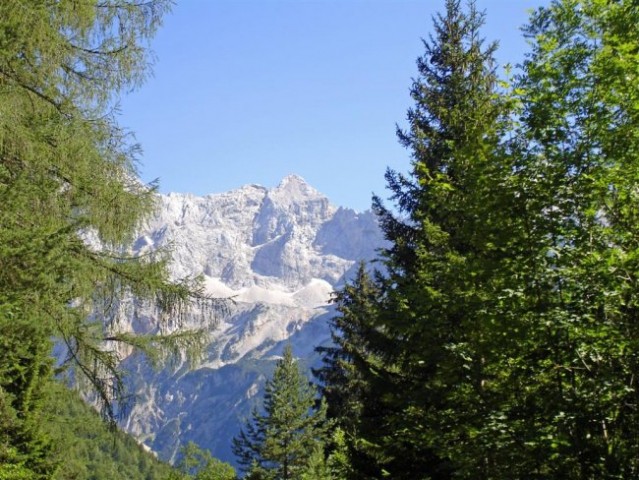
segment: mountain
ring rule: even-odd
[[[290,341],[295,355],[307,366],[318,362],[313,348],[329,341],[328,319],[334,314],[329,302],[332,292],[348,279],[359,261],[372,259],[384,240],[373,213],[333,207],[325,197],[299,177],[291,174],[275,188],[268,189],[258,185],[248,185],[230,192],[199,197],[187,194],[162,195],[157,213],[144,227],[135,243],[136,253],[143,254],[167,248],[172,252],[171,274],[176,279],[201,275],[208,294],[233,299],[229,313],[218,318],[211,331],[205,361],[192,370],[183,365],[155,372],[138,356],[127,357],[124,364],[129,373],[127,380],[130,391],[135,397],[135,404],[122,422],[122,427],[166,460],[174,460],[179,447],[189,441],[194,441],[223,460],[233,462],[230,446],[242,423],[261,396],[264,383],[284,345]],[[131,329],[147,329],[153,320],[142,315],[132,320]]]

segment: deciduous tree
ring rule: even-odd
[[[502,470],[517,479],[530,475],[558,478],[631,478],[637,475],[637,407],[639,403],[634,374],[637,368],[636,291],[637,212],[638,124],[637,52],[639,11],[635,1],[561,0],[535,11],[526,32],[532,46],[517,87],[523,109],[517,141],[521,148],[511,181],[518,193],[519,228],[514,229],[509,254],[518,271],[510,274],[510,296],[503,295],[502,317],[508,316],[519,332],[503,342],[510,364],[502,363],[509,374],[498,381],[507,400],[497,412],[503,434],[494,447],[503,451]]]

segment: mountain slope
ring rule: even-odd
[[[359,260],[371,259],[384,241],[374,215],[332,206],[328,199],[295,175],[284,178],[273,190],[252,184],[230,192],[199,197],[185,194],[171,194],[161,197],[158,212],[146,225],[135,244],[137,253],[148,253],[160,248],[171,248],[173,261],[170,268],[175,279],[202,275],[208,292],[219,297],[234,297],[229,315],[223,317],[212,331],[205,361],[192,371],[185,366],[154,372],[139,356],[126,359],[130,391],[136,395],[136,404],[121,425],[167,460],[173,460],[180,445],[192,440],[225,461],[232,461],[230,442],[257,399],[261,398],[261,389],[285,343],[292,342],[294,354],[307,364],[315,362],[314,346],[330,341],[327,322],[331,315],[330,294],[348,278]],[[131,328],[148,328],[154,322],[143,315],[132,321]]]

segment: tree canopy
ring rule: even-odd
[[[141,184],[136,175],[137,147],[130,134],[118,125],[115,115],[117,95],[138,86],[148,73],[149,56],[146,45],[172,3],[168,1],[89,0],[54,2],[0,2],[0,218],[0,338],[4,352],[0,360],[0,411],[9,433],[1,438],[0,455],[2,461],[26,465],[34,479],[51,472],[37,434],[39,402],[53,373],[60,373],[67,365],[52,365],[52,341],[64,344],[75,381],[89,380],[107,418],[113,419],[123,398],[118,366],[121,351],[116,344],[126,344],[150,352],[168,353],[199,345],[203,337],[176,329],[184,320],[187,307],[200,300],[211,306],[193,282],[168,282],[165,253],[142,257],[133,255],[128,244],[141,221],[154,208],[155,186]],[[122,317],[130,314],[123,301],[132,298],[156,307],[157,331],[166,335],[135,335],[122,329]]]
[[[377,472],[354,478],[581,478],[633,478],[637,473],[636,382],[637,354],[635,253],[637,249],[637,95],[638,38],[636,1],[556,0],[534,11],[525,32],[532,49],[511,85],[498,79],[492,57],[494,47],[480,39],[482,17],[473,4],[447,0],[445,13],[436,17],[411,92],[415,105],[408,113],[408,129],[398,131],[400,142],[410,150],[412,167],[408,175],[390,171],[386,175],[394,206],[389,208],[377,197],[373,204],[391,246],[382,251],[383,268],[370,283],[357,279],[337,296],[340,315],[334,322],[337,347],[324,350],[328,369],[321,372],[330,410],[347,429],[350,452],[364,452],[377,462]],[[378,429],[368,429],[364,413],[352,419],[353,404],[359,413],[376,408]],[[356,385],[347,404],[339,393],[344,385]],[[370,361],[360,362],[358,352],[368,352]]]
[[[423,479],[636,478],[639,470],[638,320],[639,220],[639,9],[635,0],[555,0],[533,12],[525,32],[532,49],[511,83],[499,79],[493,56],[496,46],[481,38],[483,16],[472,1],[446,0],[444,13],[436,16],[413,82],[406,129],[396,131],[411,157],[409,173],[386,172],[392,207],[376,196],[372,202],[390,246],[380,251],[381,270],[370,275],[362,264],[354,280],[336,294],[337,315],[332,321],[334,345],[320,349],[325,364],[317,371],[328,406],[319,399],[287,347],[266,387],[264,403],[234,441],[234,450],[249,478],[364,478]],[[0,1],[0,459],[0,479],[45,479],[58,475],[54,432],[42,422],[55,375],[90,384],[106,418],[114,420],[124,399],[119,369],[123,345],[144,351],[152,360],[200,348],[204,337],[183,328],[190,306],[206,313],[216,306],[192,280],[168,281],[166,251],[137,257],[129,245],[139,224],[154,207],[155,185],[141,185],[136,173],[137,147],[130,133],[118,126],[115,114],[118,94],[138,86],[148,73],[148,43],[171,0],[88,0],[47,2]],[[186,451],[186,476],[232,478],[232,470],[198,451]],[[152,309],[156,331],[140,334],[126,330],[126,321],[143,307]],[[63,346],[63,358],[53,360],[53,345]],[[339,428],[328,436],[327,413]]]

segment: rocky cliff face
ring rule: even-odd
[[[372,213],[333,207],[327,199],[297,176],[288,176],[274,190],[251,184],[231,192],[200,197],[178,194],[162,196],[159,210],[144,228],[134,246],[139,254],[169,247],[172,253],[171,273],[176,278],[202,275],[208,293],[221,297],[234,297],[231,311],[220,319],[210,335],[210,343],[204,363],[190,371],[185,366],[155,372],[138,358],[128,358],[125,363],[130,373],[127,381],[136,401],[130,413],[121,425],[167,460],[173,459],[180,446],[190,440],[210,449],[219,458],[232,462],[230,444],[256,400],[261,398],[261,389],[284,345],[290,341],[295,355],[307,366],[317,362],[314,347],[329,341],[327,322],[331,315],[330,294],[347,279],[359,260],[372,259],[383,238]]]

